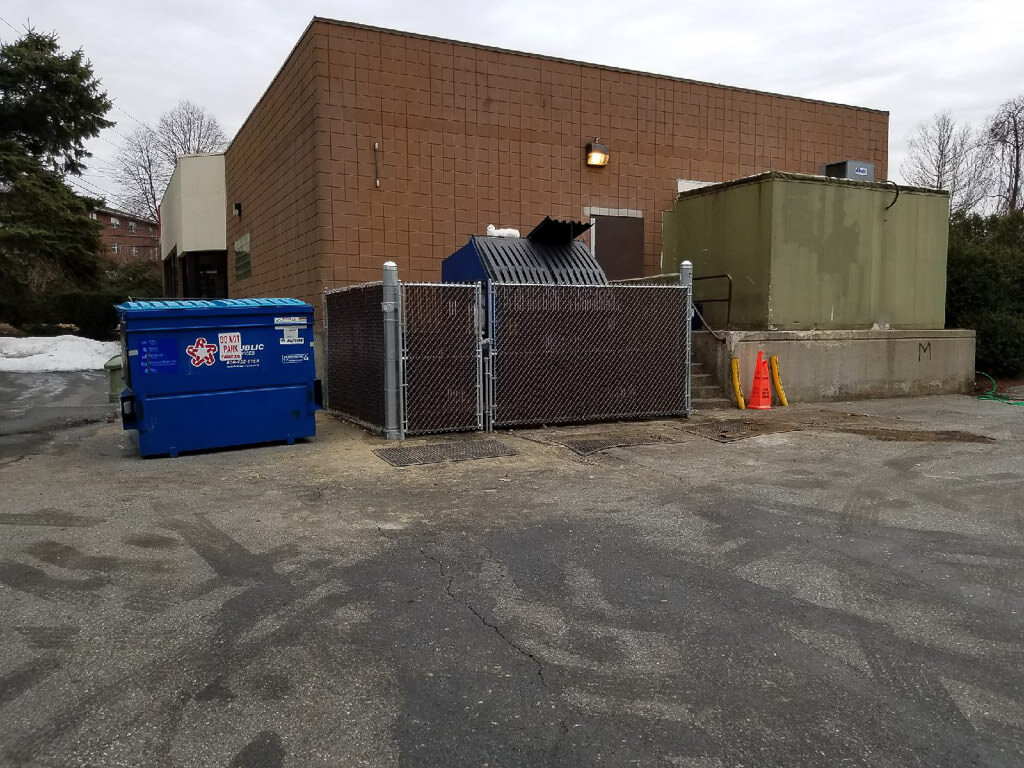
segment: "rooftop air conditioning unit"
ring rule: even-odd
[[[822,165],[820,169],[820,175],[831,177],[873,182],[875,180],[873,163],[853,160],[845,160],[838,162]]]

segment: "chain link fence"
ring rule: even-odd
[[[689,288],[682,286],[559,286],[491,284],[489,294],[490,381],[488,386],[492,427],[555,423],[596,421],[690,414],[689,370]]]
[[[481,334],[481,294],[479,285],[402,283],[401,288],[401,325],[404,432],[410,434],[484,429],[483,408]]]
[[[480,285],[398,283],[393,264],[382,282],[326,292],[327,408],[389,437],[516,426],[690,415],[690,288],[684,285],[627,285],[593,286],[490,284],[485,305]]]
[[[383,429],[385,421],[385,393],[384,389],[385,345],[382,305],[384,292],[382,283],[371,283],[326,292],[324,298],[325,303],[327,362],[327,408],[351,420],[378,431]]]

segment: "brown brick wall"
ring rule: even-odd
[[[491,224],[529,230],[546,215],[580,220],[585,207],[643,210],[645,271],[659,271],[662,212],[671,208],[677,178],[722,181],[771,169],[815,173],[821,163],[850,158],[875,162],[877,178],[886,178],[888,113],[569,62],[315,19],[227,152],[228,205],[239,198],[246,204],[243,221],[228,219],[229,244],[241,232],[252,231],[253,278],[231,287],[231,296],[292,295],[320,304],[319,288],[379,279],[381,263],[394,259],[405,280],[438,280],[441,260]],[[584,144],[597,137],[612,148],[611,164],[601,170],[584,167]]]
[[[244,123],[225,155],[228,295],[233,297],[284,296],[310,299],[321,291],[318,282],[323,239],[330,231],[321,225],[329,221],[329,209],[323,199],[324,187],[319,172],[327,149],[324,137],[317,133],[318,114],[326,108],[325,53],[321,36],[309,32],[299,41],[266,93]],[[251,277],[236,282],[234,241],[246,233],[250,235]],[[241,217],[232,215],[235,202],[242,204]]]

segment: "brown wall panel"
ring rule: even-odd
[[[678,177],[718,182],[771,169],[815,173],[821,163],[852,157],[874,163],[878,178],[886,178],[888,113],[626,71],[318,19],[313,21],[229,148],[226,159],[228,204],[243,202],[243,219],[228,218],[228,245],[247,231],[251,236],[252,278],[236,283],[229,249],[230,296],[256,296],[284,292],[320,305],[318,277],[330,287],[379,278],[382,262],[396,260],[406,281],[438,280],[442,260],[489,224],[527,231],[545,216],[581,219],[585,208],[627,209],[644,213],[644,272],[660,271],[661,213],[671,207]],[[583,163],[584,144],[596,137],[611,146],[612,162],[604,169],[587,169]]]

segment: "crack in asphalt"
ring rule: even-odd
[[[466,608],[486,627],[490,629],[506,644],[518,653],[533,662],[537,668],[537,675],[542,685],[546,690],[550,690],[544,675],[544,667],[542,663],[536,656],[508,637],[497,624],[490,621],[466,599],[456,595],[452,590],[454,576],[449,576],[445,564],[438,558],[429,554],[421,548],[420,553],[426,558],[438,564],[440,574],[443,578],[447,578],[445,592],[448,597]]]

